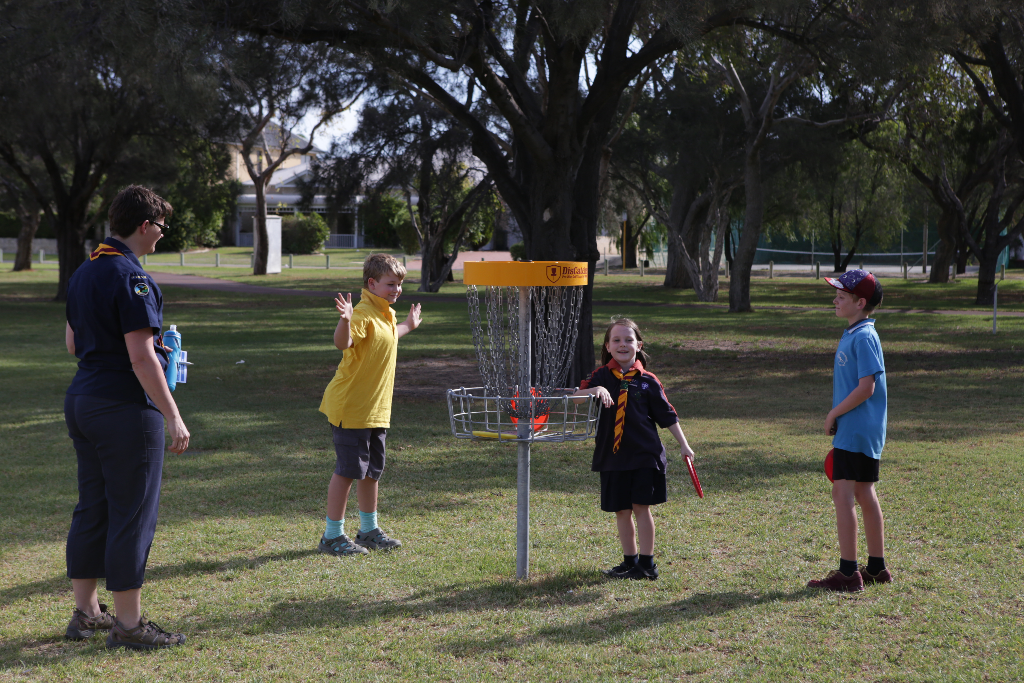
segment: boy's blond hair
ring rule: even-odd
[[[403,280],[406,275],[407,271],[406,267],[394,257],[389,254],[381,253],[371,254],[365,259],[363,267],[363,276],[364,286],[368,286],[368,280],[371,278],[378,282],[384,277],[388,275],[394,275]]]

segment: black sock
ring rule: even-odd
[[[650,569],[654,567],[653,560],[653,555],[648,555],[638,554],[638,565],[643,568]]]
[[[636,566],[638,559],[638,555],[623,555],[623,564],[627,566]]]
[[[850,577],[856,571],[858,566],[856,560],[850,560],[840,559],[839,570],[844,576]]]
[[[883,557],[868,556],[867,572],[876,577],[881,572],[885,570],[885,562]]]

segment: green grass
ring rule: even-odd
[[[464,303],[441,300],[424,304],[424,326],[402,340],[388,467],[381,484],[381,522],[407,545],[397,553],[339,560],[315,554],[333,458],[327,425],[316,406],[339,358],[330,341],[336,318],[332,306],[300,297],[254,297],[166,287],[166,322],[178,324],[195,365],[176,396],[193,437],[189,452],[166,456],[160,519],[144,591],[145,610],[162,625],[188,633],[189,644],[174,651],[142,655],[106,653],[99,638],[81,645],[60,640],[73,603],[64,568],[64,538],[76,497],[74,456],[61,415],[63,393],[75,369],[63,348],[64,306],[52,303],[56,272],[0,273],[0,680],[457,680],[932,681],[1015,680],[1024,675],[1019,568],[1024,560],[1022,393],[1024,318],[1003,317],[996,337],[986,316],[878,313],[889,375],[890,421],[879,492],[887,524],[887,557],[898,581],[852,597],[812,593],[803,584],[833,568],[837,559],[834,518],[821,464],[829,439],[820,433],[831,395],[832,352],[843,325],[828,311],[829,291],[814,280],[755,280],[751,315],[730,315],[718,307],[649,305],[693,301],[638,279],[597,284],[595,322],[623,313],[638,319],[661,377],[695,451],[707,498],[696,499],[676,456],[669,463],[670,501],[657,509],[659,581],[643,585],[604,582],[596,570],[619,561],[613,519],[598,509],[596,475],[589,472],[590,444],[533,448],[531,579],[515,581],[515,451],[510,445],[457,442],[450,437],[442,389],[471,381],[475,364]],[[928,298],[930,308],[971,308],[939,296],[955,289],[886,280],[887,291]]]

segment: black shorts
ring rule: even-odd
[[[370,478],[379,481],[384,468],[385,462],[386,428],[346,429],[332,425],[333,439],[336,455],[335,474],[352,479]]]
[[[833,480],[852,480],[858,482],[879,482],[880,460],[872,458],[862,453],[843,450],[838,448],[833,448]]]
[[[657,505],[667,501],[667,491],[666,474],[653,468],[619,471],[600,471],[601,491],[601,510],[607,512],[613,512],[632,509],[633,504],[648,505]]]

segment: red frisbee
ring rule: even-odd
[[[830,482],[834,481],[833,478],[833,457],[834,449],[831,449],[828,453],[825,459],[824,463],[824,467],[825,473]]]
[[[700,498],[704,497],[701,485],[695,470],[692,459],[693,458],[687,457],[686,460],[692,482],[696,492]]]

